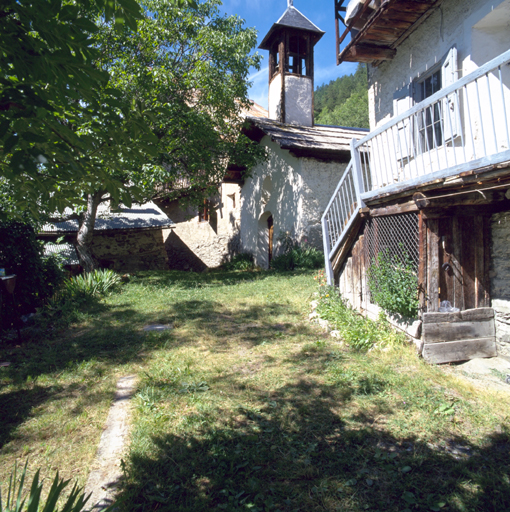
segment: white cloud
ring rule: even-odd
[[[267,66],[249,76],[249,80],[252,84],[249,93],[249,98],[254,101],[258,104],[267,109],[268,107],[268,68]]]

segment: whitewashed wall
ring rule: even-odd
[[[312,86],[313,82],[310,77],[302,76],[287,75],[285,79],[285,113],[286,123],[291,124],[305,126],[312,126],[313,122],[312,113],[312,99],[313,95]]]
[[[397,48],[397,54],[393,60],[383,62],[378,66],[369,66],[369,103],[371,129],[380,126],[412,106],[417,100],[412,95],[408,104],[401,99],[397,107],[395,95],[405,99],[406,93],[402,94],[410,84],[414,84],[432,70],[443,64],[451,49],[455,47],[457,52],[457,78],[463,77],[510,48],[510,0],[452,0],[443,3],[414,33]],[[451,141],[445,146],[419,155],[416,161],[404,159],[397,162],[387,162],[387,168],[399,169],[399,180],[408,179],[418,169],[420,174],[452,166],[457,162],[468,161],[509,149],[505,127],[505,114],[498,75],[490,74],[488,83],[484,80],[480,81],[478,94],[475,85],[468,86],[468,95],[462,94],[458,105],[451,104],[450,117],[455,127],[454,149]],[[394,152],[399,140],[384,142],[377,147],[378,155],[373,156],[379,160],[400,158]],[[504,66],[502,70],[503,88],[508,117],[510,104],[510,67]],[[402,145],[418,144],[418,136],[406,130],[406,142]],[[449,132],[449,120],[445,117],[445,132]],[[397,176],[390,177],[389,185]],[[485,135],[481,130],[482,121]],[[477,97],[481,100],[478,106]]]
[[[268,109],[269,117],[270,119],[279,120],[281,115],[282,83],[282,78],[281,74],[277,74],[271,81],[269,86]]]
[[[369,104],[371,129],[379,126],[393,117],[393,94],[428,71],[442,61],[449,49],[456,45],[458,54],[459,77],[463,76],[510,48],[510,34],[508,30],[507,14],[510,7],[510,0],[450,0],[443,3],[441,8],[437,10],[397,48],[397,53],[394,59],[382,63],[377,67],[369,66]]]
[[[267,148],[270,156],[267,162],[260,164],[253,170],[251,178],[247,179],[241,191],[241,242],[242,250],[254,254],[258,266],[267,267],[267,252],[268,248],[267,231],[267,217],[272,214],[274,225],[273,254],[279,254],[278,238],[287,231],[298,242],[306,241],[322,250],[321,217],[330,199],[331,195],[347,165],[334,162],[324,162],[309,158],[296,158],[265,136],[260,143]]]

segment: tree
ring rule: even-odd
[[[123,92],[116,103],[122,112],[131,104],[140,112],[140,117],[150,128],[150,134],[132,127],[131,138],[143,137],[146,147],[135,152],[123,151],[121,167],[115,160],[94,157],[97,165],[101,166],[108,179],[123,185],[112,189],[97,181],[85,190],[86,207],[80,215],[80,226],[77,238],[77,249],[83,267],[88,271],[95,267],[90,248],[98,205],[104,201],[111,201],[114,205],[134,197],[139,203],[155,196],[161,185],[178,181],[187,183],[187,198],[192,202],[211,194],[222,180],[227,164],[235,159],[238,165],[249,167],[261,156],[261,147],[240,134],[241,109],[248,106],[248,73],[251,66],[259,67],[260,55],[249,55],[256,42],[255,30],[243,28],[243,21],[235,16],[220,16],[218,9],[219,0],[207,0],[194,6],[176,7],[167,0],[144,0],[142,4],[145,15],[139,22],[136,33],[127,27],[120,31],[110,22],[100,21],[96,39],[100,55],[98,67],[111,76],[109,85]]]
[[[348,126],[364,128],[369,128],[368,103],[366,68],[363,64],[359,64],[355,74],[343,76],[329,83],[318,88],[315,95],[316,101],[316,106],[314,114],[316,124]]]
[[[0,78],[0,184],[5,201],[0,208],[0,217],[7,217],[6,205],[11,208],[10,215],[29,210],[36,217],[42,205],[51,211],[75,203],[84,188],[99,182],[112,192],[120,185],[97,165],[98,158],[107,160],[112,168],[116,160],[120,168],[119,148],[112,145],[112,141],[124,143],[121,148],[128,152],[136,149],[137,140],[128,140],[132,129],[144,130],[143,119],[135,108],[119,108],[118,99],[121,93],[108,86],[109,74],[95,66],[99,53],[94,37],[98,30],[95,21],[98,17],[118,28],[127,27],[136,31],[136,22],[143,16],[139,4],[134,0],[3,0],[0,12],[0,63],[2,71]],[[174,0],[174,4],[184,5],[188,0]]]

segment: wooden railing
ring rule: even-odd
[[[358,158],[353,158],[348,165],[322,217],[322,221],[323,240],[327,278],[329,286],[333,284],[333,272],[331,260],[342,243],[359,214],[359,210],[363,205],[360,195],[360,163]],[[352,150],[355,138],[350,145]]]

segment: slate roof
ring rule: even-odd
[[[152,228],[171,227],[175,225],[163,211],[152,202],[141,205],[134,205],[130,208],[123,207],[112,213],[107,205],[101,205],[97,215],[94,229],[95,231],[110,230],[124,230],[129,229]],[[60,222],[47,223],[43,226],[42,233],[68,232],[74,232],[78,231],[79,225],[77,218]],[[65,211],[64,215],[72,213],[70,211]]]
[[[353,138],[359,139],[365,136],[369,131],[368,129],[354,128],[335,126],[316,125],[312,127],[300,126],[281,123],[275,120],[263,118],[247,117],[244,129],[247,136],[254,140],[260,141],[264,135],[268,136],[282,148],[299,157],[310,157],[348,162],[351,158],[350,143]]]
[[[275,31],[283,27],[288,27],[302,30],[316,33],[317,35],[315,43],[323,36],[325,32],[321,30],[293,6],[289,6],[280,18],[271,28],[262,41],[259,46],[260,49],[270,50],[271,39]]]

